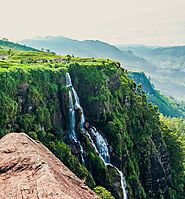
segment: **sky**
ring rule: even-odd
[[[43,37],[48,35],[59,36],[65,36],[70,38],[82,40],[91,39],[100,40],[115,44],[134,44],[157,45],[185,45],[185,0],[0,0],[0,38],[5,37],[14,41],[18,41],[39,36]]]

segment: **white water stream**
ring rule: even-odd
[[[123,193],[123,199],[127,199],[126,182],[122,172],[116,167],[110,163],[110,157],[108,149],[108,145],[107,143],[101,134],[97,131],[95,127],[91,126],[90,125],[89,131],[88,131],[83,128],[85,121],[85,116],[82,108],[80,104],[79,98],[74,88],[73,87],[69,73],[66,73],[66,87],[71,87],[71,91],[69,88],[69,135],[72,140],[79,143],[82,160],[82,162],[85,166],[85,162],[83,156],[83,152],[84,154],[83,148],[81,145],[80,141],[77,139],[75,125],[76,125],[75,116],[75,109],[80,109],[82,114],[81,119],[81,127],[83,131],[89,139],[93,147],[102,160],[106,166],[108,166],[112,167],[116,169],[120,176],[121,181],[121,185]],[[73,102],[73,98],[74,96],[74,100]],[[75,104],[75,108],[74,106]]]

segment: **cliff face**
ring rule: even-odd
[[[123,198],[120,189],[119,177],[113,169],[107,168],[91,145],[88,138],[81,131],[76,125],[77,136],[83,147],[84,153],[85,166],[82,166],[81,151],[80,147],[71,141],[69,137],[69,119],[68,114],[69,98],[65,80],[66,71],[70,73],[73,85],[79,96],[87,120],[99,130],[108,144],[110,156],[110,162],[122,171],[125,177],[127,185],[127,190],[129,198],[153,198],[157,199],[162,197],[171,198],[168,189],[174,187],[171,183],[171,176],[168,152],[162,134],[158,111],[152,104],[147,103],[145,94],[138,89],[132,80],[127,77],[127,73],[122,69],[118,63],[109,60],[93,59],[84,59],[65,57],[58,62],[53,61],[53,57],[40,53],[28,55],[22,54],[12,58],[9,68],[7,63],[2,63],[7,66],[0,71],[0,137],[9,132],[24,132],[43,143],[71,170],[91,188],[100,185],[111,191],[115,198]],[[79,123],[80,113],[75,111],[77,123]],[[43,58],[44,64],[40,64],[40,58],[41,54]],[[16,62],[16,66],[11,64],[21,59],[21,64]]]
[[[75,87],[78,92],[88,120],[100,130],[109,143],[109,148],[111,152],[111,162],[123,171],[127,181],[127,188],[130,198],[160,198],[161,192],[166,198],[170,197],[168,194],[168,189],[171,185],[171,178],[169,160],[167,149],[162,137],[162,132],[160,126],[157,109],[150,104],[147,104],[145,94],[140,90],[136,90],[135,84],[131,80],[127,78],[125,71],[118,66],[113,68],[102,66],[89,68],[88,66],[81,67],[80,65],[71,65],[69,68]],[[112,185],[110,182],[110,188]]]
[[[82,181],[78,178],[59,160],[45,147],[40,143],[33,140],[25,134],[21,133],[12,133],[7,135],[0,140],[0,198],[3,199],[35,199],[44,199],[48,198],[59,199],[91,199],[98,198],[88,187],[84,185]]]
[[[141,84],[142,85],[142,89],[146,92],[146,94],[148,102],[152,102],[154,105],[158,106],[160,113],[161,113],[166,116],[175,117],[185,117],[185,110],[184,105],[177,102],[175,100],[165,96],[157,90],[156,90],[154,86],[151,82],[149,78],[143,73],[135,72],[129,72],[129,77],[133,79],[136,83],[137,85]]]

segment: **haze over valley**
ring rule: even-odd
[[[107,58],[119,61],[121,63],[122,67],[126,68],[130,71],[135,71],[144,72],[150,77],[156,88],[164,94],[170,97],[174,97],[176,100],[181,101],[185,100],[185,46],[163,47],[156,47],[137,45],[129,45],[125,46],[121,45],[116,46],[97,40],[87,40],[81,41],[68,38],[60,36],[56,37],[49,36],[47,37],[24,40],[20,42],[32,47],[39,49],[48,49],[57,53],[58,54],[79,56],[80,57],[84,57]]]
[[[112,1],[102,0],[89,1],[85,0],[54,0],[50,1],[40,0],[27,1],[23,0],[8,0],[1,1],[0,57],[0,199],[185,199],[185,21],[185,0],[116,0]]]

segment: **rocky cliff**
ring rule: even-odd
[[[48,198],[57,199],[93,199],[98,198],[93,191],[92,191],[78,178],[58,159],[45,147],[39,142],[35,141],[23,133],[11,133],[1,138],[0,143],[0,199],[44,199]]]

